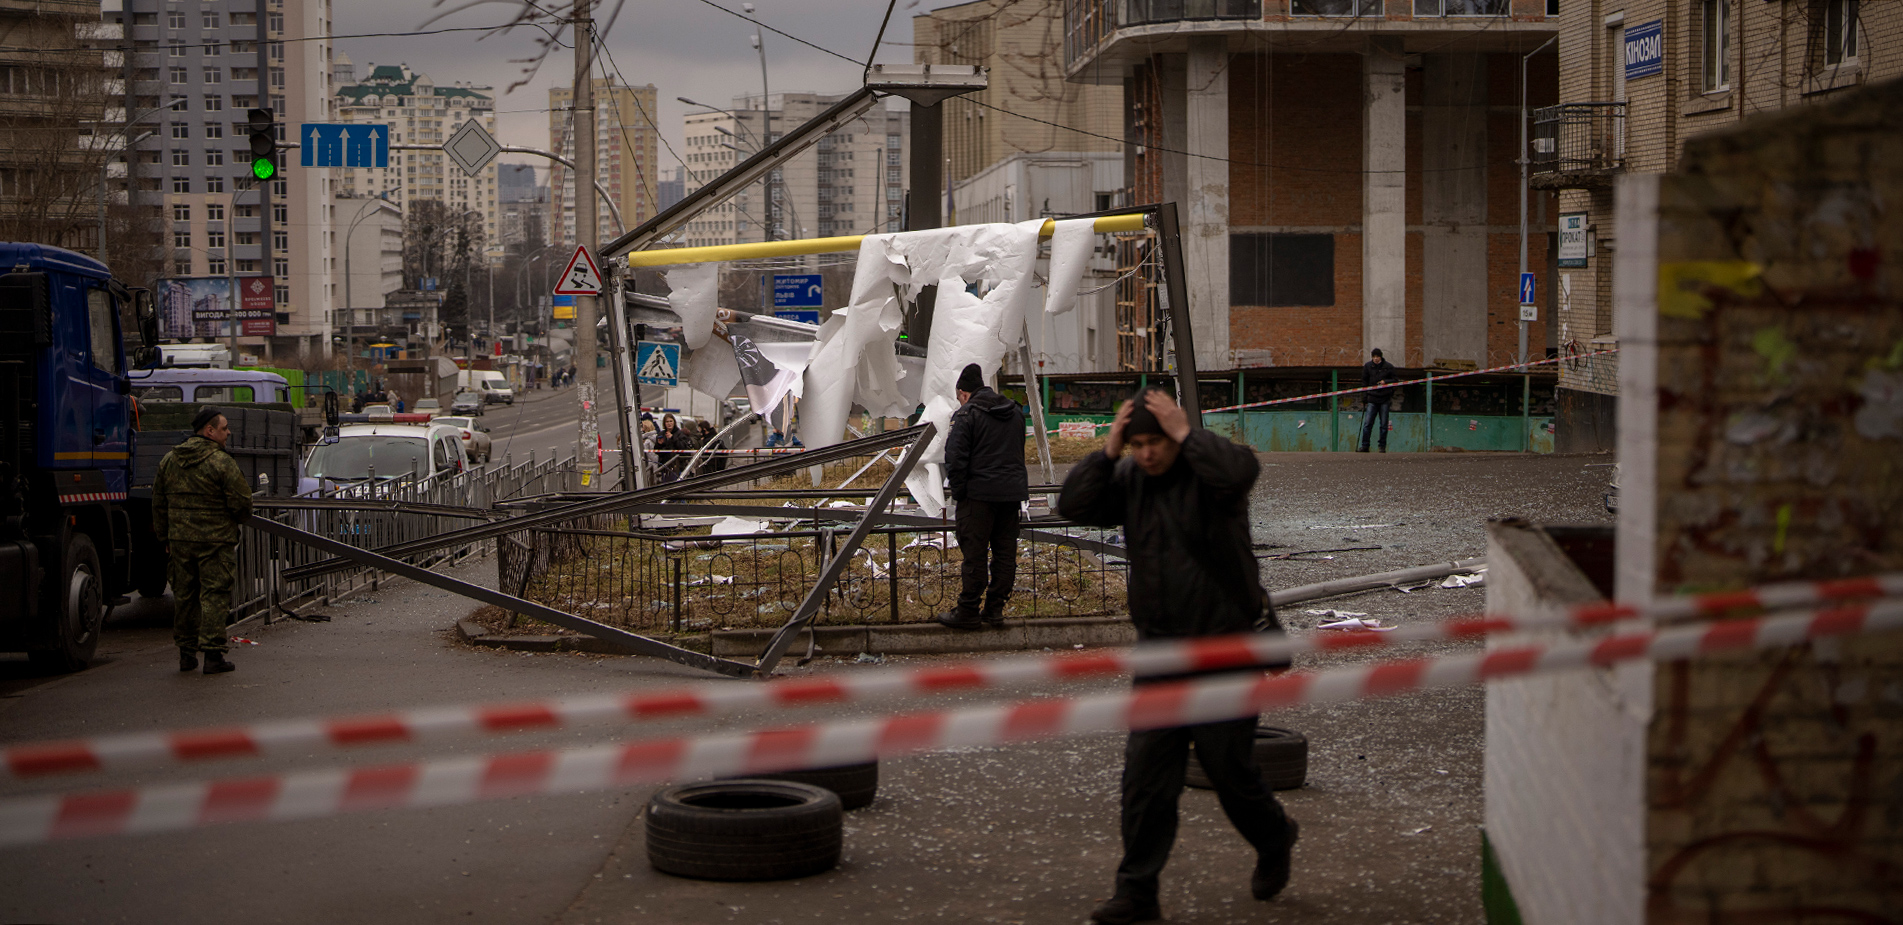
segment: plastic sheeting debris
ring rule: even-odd
[[[1439,583],[1438,588],[1451,589],[1483,586],[1485,582],[1484,569],[1472,574],[1459,574],[1451,575]]]
[[[683,320],[683,336],[688,350],[698,350],[707,343],[712,331],[717,309],[719,263],[681,264],[668,270],[664,275],[670,290],[668,296],[670,306]]]
[[[1096,238],[1094,218],[1056,221],[1051,244],[1048,290],[1045,305],[1045,313],[1053,315],[1068,312],[1076,303],[1079,286],[1090,261]]]
[[[763,522],[739,517],[728,516],[724,518],[713,526],[710,535],[716,536],[733,535],[748,535],[760,532],[763,526]]]

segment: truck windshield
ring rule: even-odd
[[[338,443],[318,446],[313,452],[307,466],[309,477],[337,480],[366,479],[373,467],[379,478],[406,476],[414,470],[420,475],[430,474],[426,440],[394,436],[360,435],[343,437]]]

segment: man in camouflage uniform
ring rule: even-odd
[[[253,512],[249,487],[235,460],[224,449],[230,433],[226,417],[215,408],[207,407],[193,419],[194,434],[164,456],[154,484],[152,506],[154,527],[170,558],[170,578],[176,601],[174,636],[180,652],[180,671],[189,672],[198,667],[197,652],[205,654],[204,674],[232,671],[236,667],[225,659],[227,619],[236,570],[235,549],[241,525]]]

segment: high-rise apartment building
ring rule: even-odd
[[[535,167],[524,164],[504,164],[499,167],[499,180],[500,244],[504,249],[537,246],[547,242],[548,186],[537,183]]]
[[[404,65],[368,65],[360,82],[335,88],[337,121],[386,124],[390,127],[390,143],[439,145],[449,139],[471,119],[493,135],[495,130],[493,88],[460,81],[442,85]],[[344,196],[383,197],[411,209],[422,200],[441,201],[453,216],[475,211],[482,215],[483,240],[477,246],[487,248],[499,239],[497,163],[488,164],[476,177],[467,174],[441,151],[390,151],[389,168],[348,168],[335,171]]]
[[[269,189],[270,215],[263,214],[261,185],[252,177],[245,124],[249,108],[273,108],[282,141],[285,126],[330,120],[331,7],[327,0],[269,0],[263,25],[267,59],[260,74],[258,5],[252,0],[206,0],[187,4],[162,0],[125,0],[121,16],[131,51],[127,138],[151,134],[136,145],[130,180],[138,203],[158,202],[167,224],[168,276],[273,276],[276,289],[276,335],[240,337],[240,347],[276,357],[328,355],[336,295],[332,275],[332,179],[326,170],[300,169],[292,157]]]
[[[877,106],[772,171],[768,183],[756,184],[696,217],[684,228],[685,244],[695,246],[899,231],[909,168],[905,160],[910,114],[900,109]],[[690,113],[684,117],[684,192],[693,192],[747,158],[765,144],[822,113],[844,97],[838,94],[778,93],[767,97],[764,115],[760,96],[735,98],[730,109]],[[773,208],[764,211],[762,187],[771,184]]]
[[[605,242],[651,218],[658,210],[658,131],[652,120],[657,112],[657,89],[651,84],[633,88],[602,79],[594,80],[596,174],[619,210],[621,225],[615,225],[614,211],[598,201],[598,240]],[[558,164],[552,168],[549,183],[550,242],[575,243],[575,174]],[[550,88],[550,148],[565,157],[574,158],[576,152],[572,110],[573,86]]]

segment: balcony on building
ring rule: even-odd
[[[1421,47],[1405,47],[1406,51],[1484,52],[1532,49],[1524,40],[1533,32],[1542,41],[1558,29],[1551,0],[1064,0],[1064,61],[1068,79],[1090,81],[1140,63],[1150,54],[1182,52],[1193,37],[1221,35],[1242,44],[1231,48],[1286,48],[1314,52],[1360,52],[1370,37],[1420,37]]]
[[[1622,102],[1583,102],[1544,107],[1534,111],[1531,140],[1529,181],[1532,188],[1544,190],[1577,189],[1607,189],[1624,165],[1626,103]]]

